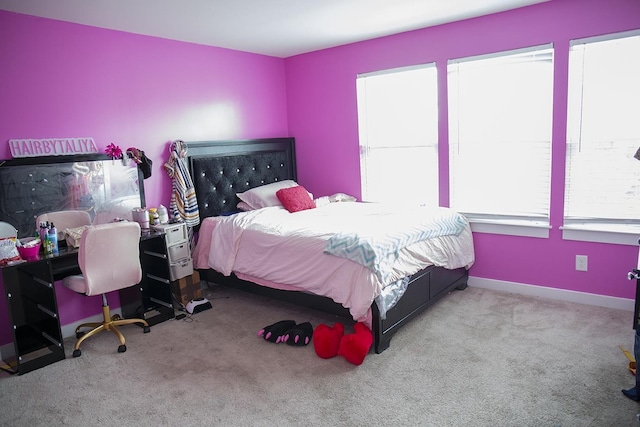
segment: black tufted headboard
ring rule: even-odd
[[[295,147],[294,138],[274,138],[266,139],[227,141],[203,141],[187,143],[188,164],[196,192],[201,220],[207,217],[236,211],[239,200],[236,194],[258,186],[288,179],[296,180]]]

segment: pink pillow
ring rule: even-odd
[[[312,209],[316,207],[314,202],[307,191],[303,186],[298,185],[293,187],[280,189],[276,193],[277,198],[288,211],[293,213],[303,210]]]

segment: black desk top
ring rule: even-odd
[[[38,255],[32,258],[10,261],[4,265],[0,266],[0,268],[12,267],[28,263],[33,263],[50,260],[56,264],[64,264],[64,259],[68,259],[70,256],[74,260],[75,268],[77,268],[77,264],[74,259],[77,259],[78,248],[66,246],[66,242],[61,242],[62,244],[60,248],[55,253],[47,254],[41,251]],[[150,229],[141,229],[141,240],[145,240],[159,236],[165,233],[162,231]],[[57,268],[54,273],[58,273]]]

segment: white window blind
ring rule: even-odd
[[[640,145],[640,31],[636,32],[572,41],[569,56],[569,74],[564,221],[565,226],[607,227],[629,224],[640,224],[640,161],[633,158]]]
[[[550,45],[448,61],[448,76],[450,180],[450,202],[452,207],[466,214],[470,219],[515,220],[548,225],[550,204],[550,178],[553,93],[553,49]]]
[[[403,203],[438,206],[438,132],[437,83],[437,71],[434,63],[430,64],[359,75],[357,79],[358,114],[362,195],[362,199],[366,201]]]

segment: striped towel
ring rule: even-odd
[[[192,227],[196,226],[200,223],[199,212],[195,190],[185,159],[187,154],[187,146],[183,141],[177,140],[170,145],[170,158],[164,165],[164,169],[172,180],[172,194],[169,209],[173,218],[182,218],[188,227]]]

